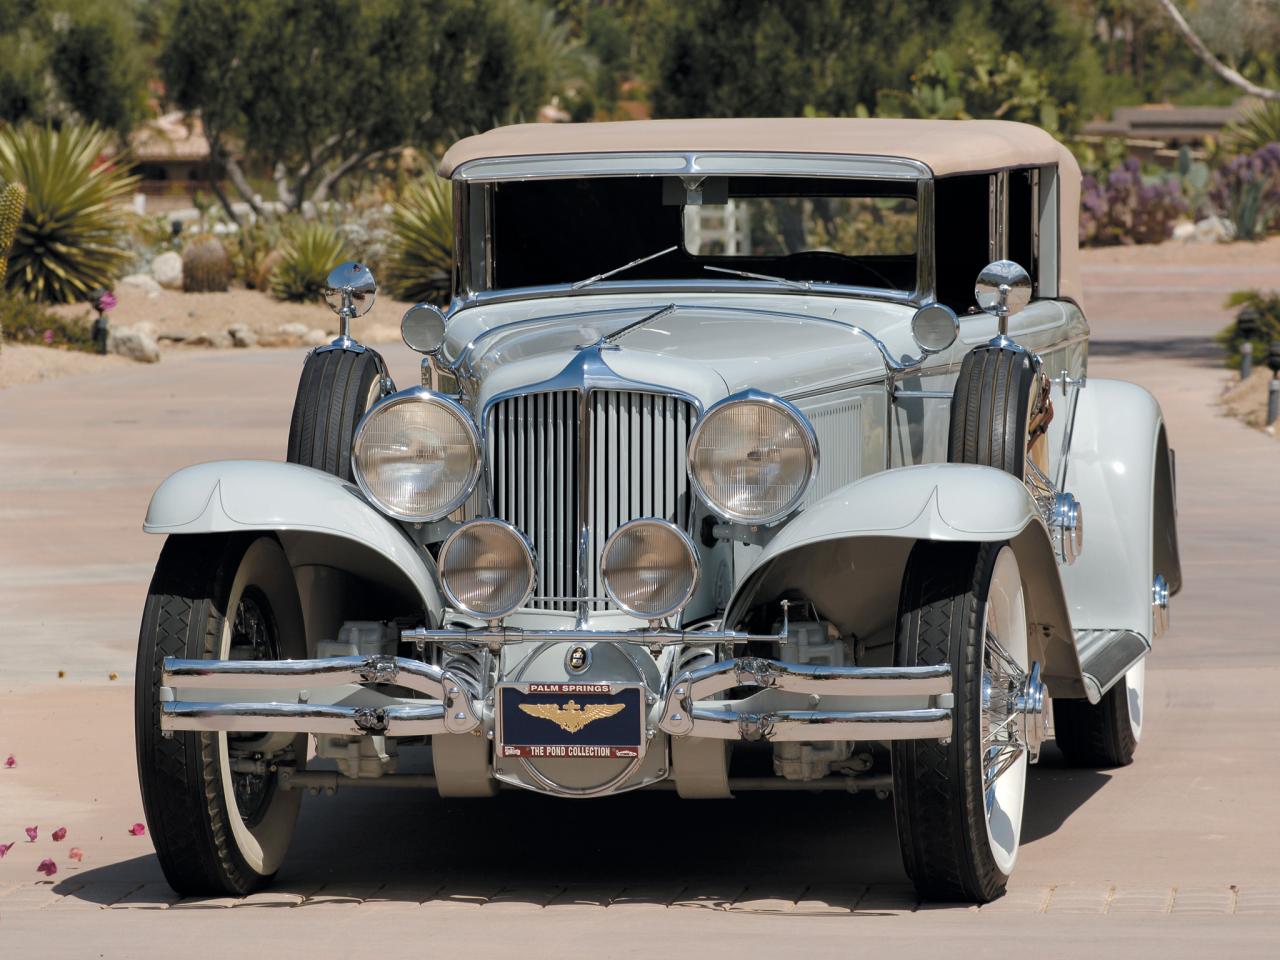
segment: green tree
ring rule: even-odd
[[[231,144],[240,144],[247,159],[271,174],[279,200],[291,209],[327,199],[342,179],[411,145],[432,150],[443,141],[508,119],[532,116],[549,95],[555,79],[554,52],[531,36],[527,26],[541,8],[519,0],[180,0],[160,60],[170,97],[183,109],[200,110],[215,158],[243,198],[256,205],[248,176],[232,156]]]
[[[132,3],[96,3],[91,0],[0,0],[0,119],[14,123],[25,120],[56,124],[92,122],[123,135],[145,114],[148,65]]]

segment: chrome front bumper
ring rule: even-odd
[[[161,729],[165,731],[293,732],[314,734],[412,736],[475,732],[485,721],[479,692],[441,668],[408,658],[384,656],[348,656],[297,661],[218,661],[165,658],[161,686]],[[738,740],[803,741],[949,738],[953,723],[950,667],[828,667],[794,664],[757,657],[739,657],[680,674],[659,697],[662,705],[658,727],[670,736]],[[812,709],[739,709],[732,702],[710,698],[738,687],[808,696]],[[839,698],[886,698],[915,705],[885,709],[843,709]],[[401,700],[382,694],[371,702],[372,685],[391,685],[424,694],[434,700]],[[594,634],[593,640],[619,639],[625,635]],[[550,640],[556,631],[538,634]],[[822,704],[834,699],[836,709]]]
[[[791,664],[757,657],[740,657],[680,674],[669,687],[659,727],[670,735],[732,740],[803,741],[950,738],[952,727],[952,686],[949,666],[895,667],[831,667]],[[741,686],[810,696],[814,710],[775,709],[745,711],[707,698]],[[892,709],[816,709],[826,697],[880,697],[933,699],[935,706]]]
[[[162,731],[292,732],[321,734],[410,736],[470,732],[480,726],[481,718],[468,687],[456,677],[438,667],[407,658],[373,655],[278,661],[222,661],[164,658],[161,685],[161,727]],[[434,698],[436,702],[404,703],[312,703],[311,691],[318,688],[362,687],[375,684],[399,686]],[[217,691],[218,700],[177,700],[175,689],[185,694]]]

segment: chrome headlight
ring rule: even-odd
[[[352,449],[353,474],[362,491],[384,511],[401,519],[419,522],[436,521],[454,511],[467,499],[479,478],[481,465],[479,437],[471,418],[459,404],[448,398],[417,387],[391,395],[368,412],[357,428]]]
[[[601,575],[607,594],[620,609],[633,616],[648,620],[660,620],[677,612],[687,605],[696,590],[699,574],[699,560],[693,544],[680,529],[668,521],[654,518],[643,518],[628,522],[616,530],[606,542],[601,559]]]
[[[790,403],[771,395],[750,391],[727,398],[713,406],[698,423],[689,441],[689,472],[694,488],[719,516],[732,521],[750,525],[767,524],[785,517],[798,506],[818,470],[818,446],[813,429],[803,414]]]
[[[445,542],[439,555],[439,570],[444,591],[455,608],[483,620],[501,619],[524,604],[535,588],[536,568],[530,543],[511,525],[498,519],[476,519],[462,524]]]

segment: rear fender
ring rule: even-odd
[[[219,461],[183,468],[165,480],[153,495],[143,527],[147,533],[178,535],[270,530],[278,535],[296,575],[308,620],[308,636],[332,636],[342,615],[340,603],[344,589],[353,577],[389,592],[398,607],[385,613],[421,613],[429,623],[439,624],[443,605],[432,557],[417,547],[399,526],[371,506],[355,486],[325,472],[290,463],[259,461]],[[324,625],[318,631],[312,628],[314,620]]]
[[[727,608],[726,625],[737,625],[751,609],[788,595],[804,595],[846,635],[853,635],[870,648],[892,643],[905,564],[912,547],[919,540],[962,542],[1009,542],[1019,562],[1032,630],[1032,657],[1039,660],[1051,696],[1086,697],[1069,614],[1050,537],[1031,495],[1017,478],[991,467],[959,464],[927,464],[881,472],[848,485],[812,505],[775,536],[740,581]]]
[[[1065,488],[1076,496],[1084,510],[1084,549],[1076,563],[1062,569],[1062,580],[1076,629],[1133,631],[1150,641],[1154,638],[1152,580],[1156,574],[1164,577],[1172,594],[1181,589],[1182,577],[1177,536],[1173,460],[1160,408],[1153,395],[1135,384],[1116,380],[1090,379],[1079,394]],[[1051,449],[1059,449],[1065,417],[1056,417],[1050,432]]]

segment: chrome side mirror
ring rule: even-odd
[[[990,263],[980,273],[975,284],[975,298],[980,309],[998,318],[1000,336],[1007,336],[1008,318],[1022,310],[1030,302],[1032,287],[1031,279],[1027,271],[1014,261],[1001,260]]]
[[[446,319],[444,313],[434,305],[426,303],[419,303],[409,308],[402,318],[401,327],[402,339],[412,350],[427,355],[435,355],[443,345],[445,333]]]
[[[349,340],[349,326],[352,319],[366,315],[374,304],[377,285],[372,273],[367,266],[357,262],[344,262],[331,270],[326,279],[324,296],[331,309],[338,315],[341,321],[340,338]]]
[[[913,338],[925,357],[948,349],[955,341],[959,332],[959,322],[956,313],[944,304],[932,303],[919,308],[912,317],[910,327]]]

